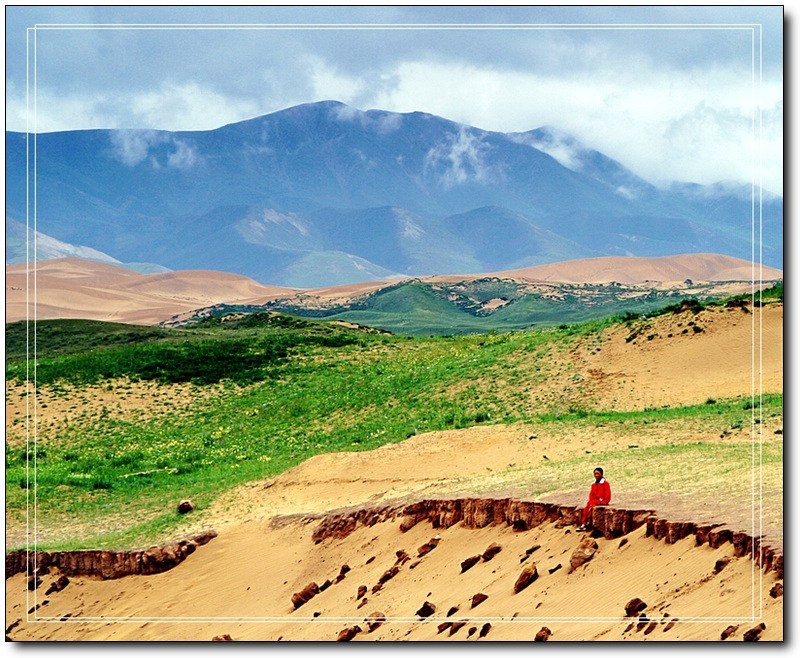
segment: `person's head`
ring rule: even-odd
[[[594,469],[594,476],[597,481],[603,477],[603,469],[600,467],[598,467]]]

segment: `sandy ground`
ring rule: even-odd
[[[167,574],[108,581],[74,577],[64,591],[44,595],[55,573],[33,592],[27,590],[23,574],[7,579],[7,634],[14,640],[208,640],[227,633],[235,640],[335,640],[341,629],[358,624],[363,630],[354,640],[433,640],[456,641],[531,640],[544,625],[552,631],[551,641],[590,640],[719,640],[723,630],[735,625],[732,642],[763,621],[762,640],[783,640],[783,598],[770,596],[776,574],[759,572],[748,558],[732,558],[732,546],[696,548],[692,537],[671,545],[645,537],[643,528],[629,535],[627,542],[598,539],[599,551],[588,564],[569,574],[569,557],[582,535],[550,524],[519,534],[506,527],[434,529],[425,522],[402,534],[395,520],[360,529],[344,539],[312,543],[313,520],[274,524],[275,515],[312,514],[349,506],[444,495],[510,495],[526,498],[525,486],[543,460],[567,461],[577,450],[601,452],[628,445],[630,431],[609,426],[564,430],[537,426],[534,442],[530,425],[489,426],[423,435],[369,452],[318,456],[268,482],[253,483],[224,496],[197,524],[214,527],[220,535]],[[709,398],[782,391],[783,306],[772,305],[752,314],[729,308],[660,317],[581,342],[566,357],[582,379],[579,390],[599,408],[631,409],[706,402]],[[628,487],[621,474],[610,475],[617,506],[653,508],[663,515],[697,521],[716,520],[749,530],[747,491],[739,491],[744,498],[697,495],[690,499],[668,492]],[[720,436],[717,429],[665,423],[637,428],[636,443],[641,449],[678,440],[749,441],[750,427]],[[777,486],[766,492],[764,533],[773,542],[782,538],[782,479],[777,471]],[[345,578],[294,611],[290,596],[309,583],[335,578],[344,563],[351,567]],[[370,590],[403,549],[413,557],[381,591],[367,593],[363,607],[355,595],[360,584]],[[585,490],[554,481],[542,499],[577,505],[585,499]],[[461,574],[460,561],[484,551],[493,542],[503,546],[500,555]],[[535,561],[540,578],[517,595],[512,588],[523,566]],[[648,623],[625,619],[624,605],[636,596],[647,602]],[[441,543],[412,569],[417,549],[438,532]],[[757,430],[774,442],[783,417],[765,419]],[[369,634],[364,617],[380,612],[388,621]],[[444,620],[467,622],[456,633],[436,632]],[[145,409],[148,390],[131,395],[131,409]],[[415,614],[427,600],[437,611],[424,621]],[[719,574],[713,570],[720,558],[733,559]],[[476,593],[489,595],[477,608],[470,605]],[[541,547],[520,563],[533,545]]]

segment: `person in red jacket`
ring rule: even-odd
[[[581,524],[577,531],[586,531],[588,528],[588,524],[591,519],[591,511],[593,506],[600,505],[606,505],[610,503],[611,497],[611,491],[609,483],[603,476],[603,470],[600,466],[594,469],[594,476],[595,480],[591,487],[588,501],[581,515]]]

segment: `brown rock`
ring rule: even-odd
[[[492,627],[490,623],[486,622],[482,627],[479,633],[479,638],[483,638],[484,637],[488,634]]]
[[[570,572],[574,572],[579,567],[591,560],[598,549],[598,543],[591,537],[585,536],[572,554],[570,560]]]
[[[647,627],[644,632],[644,635],[647,635],[653,632],[658,625],[659,622],[656,621],[652,621]]]
[[[419,616],[424,618],[430,616],[436,612],[436,606],[432,603],[426,601],[416,613]]]
[[[562,566],[559,562],[558,564],[553,567],[548,569],[548,573],[552,575],[554,573],[563,567]]]
[[[384,613],[380,612],[372,612],[364,621],[368,628],[368,632],[370,633],[377,629],[386,621],[386,617]]]
[[[399,527],[400,531],[404,533],[414,527],[418,522],[417,518],[412,516],[404,518]]]
[[[440,537],[438,535],[431,539],[425,544],[419,547],[418,552],[418,557],[422,557],[427,554],[431,551],[437,546],[440,541]]]
[[[353,639],[357,634],[362,632],[362,629],[356,625],[357,626],[348,627],[339,632],[336,642],[349,641]]]
[[[341,582],[345,577],[346,575],[351,569],[348,564],[344,564],[341,568],[339,573],[336,578],[334,582],[337,583]]]
[[[537,633],[534,639],[534,641],[538,642],[542,642],[547,641],[552,634],[552,631],[546,627],[542,627]]]
[[[299,592],[292,594],[291,600],[296,610],[320,592],[319,586],[314,582],[309,584]]]
[[[363,607],[368,603],[368,599],[367,598],[363,598],[357,607],[357,609],[359,609]]]
[[[450,608],[446,614],[447,618],[459,611],[459,607],[458,606],[454,606]]]
[[[49,586],[45,593],[46,596],[52,593],[62,591],[70,582],[69,578],[65,575],[61,575],[60,577]]]
[[[721,632],[720,640],[724,641],[735,633],[738,629],[738,625],[729,625],[726,629]]]
[[[473,596],[471,603],[471,608],[475,607],[487,599],[488,599],[488,595],[482,593],[478,593]]]
[[[766,629],[766,624],[762,623],[757,626],[745,632],[743,638],[744,641],[749,642],[758,641],[762,632]]]
[[[30,592],[36,589],[40,586],[42,582],[42,578],[38,577],[39,576],[35,576],[29,578],[27,582],[27,588]]]
[[[718,574],[731,562],[731,558],[727,557],[723,557],[716,561],[713,570],[714,574]]]
[[[535,563],[528,564],[520,574],[514,586],[514,594],[518,593],[526,588],[538,578],[538,571]]]
[[[398,550],[396,553],[397,558],[396,563],[397,565],[401,565],[410,560],[410,556],[403,550]]]
[[[196,508],[195,504],[189,499],[186,499],[181,501],[178,505],[177,510],[179,513],[184,514],[195,510]]]
[[[467,621],[456,621],[451,624],[451,627],[449,632],[449,636],[453,636],[456,632],[466,625]]]
[[[463,573],[470,569],[470,568],[482,560],[480,555],[476,555],[466,559],[461,564],[461,573]]]
[[[650,623],[650,619],[645,615],[643,614],[638,617],[639,620],[636,626],[636,632],[640,631],[644,628]]]
[[[778,582],[771,588],[769,593],[772,598],[777,598],[783,595],[783,587],[782,583]]]
[[[647,604],[639,598],[637,597],[628,602],[625,606],[626,617],[632,617],[636,616],[647,608]]]
[[[481,557],[485,561],[489,561],[500,552],[502,551],[502,547],[499,544],[493,543],[485,550]]]
[[[473,626],[468,629],[467,636],[470,637],[477,631],[477,627]]]
[[[443,631],[448,629],[452,624],[452,622],[443,622],[437,626],[437,634],[441,634]]]
[[[378,581],[378,585],[383,585],[391,579],[395,577],[399,572],[399,566],[395,565],[382,574]]]
[[[324,591],[330,587],[333,583],[330,579],[326,579],[319,587],[320,591]]]
[[[211,641],[233,641],[232,638],[229,634],[223,634],[225,635],[218,636],[214,636]]]
[[[360,586],[359,586],[356,599],[360,599],[366,595],[368,589],[366,585],[362,585]]]

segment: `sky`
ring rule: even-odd
[[[307,102],[336,99],[360,110],[423,111],[487,130],[517,132],[549,125],[614,158],[656,185],[675,180],[703,183],[762,180],[765,190],[783,194],[783,8],[779,6],[492,7],[390,6],[346,7],[258,6],[222,7],[38,7],[6,6],[6,129],[37,132],[98,128],[206,130]]]

